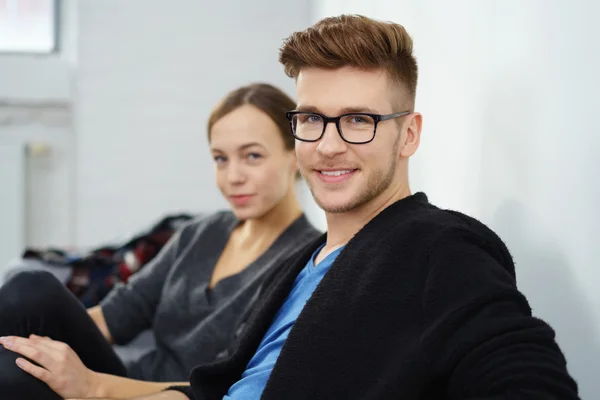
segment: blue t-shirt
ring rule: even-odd
[[[256,400],[260,398],[284,343],[294,323],[308,300],[342,249],[339,248],[329,254],[315,267],[314,259],[324,245],[316,250],[303,270],[298,274],[291,291],[280,309],[275,316],[256,352],[248,364],[240,380],[231,386],[223,400]]]

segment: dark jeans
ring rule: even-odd
[[[126,368],[111,346],[105,339],[81,303],[51,273],[40,271],[27,271],[15,275],[0,288],[0,336],[10,335],[27,337],[31,334],[48,337],[68,344],[78,355],[84,364],[93,371],[126,377]],[[0,398],[8,400],[35,399],[62,399],[45,384],[22,370],[15,363],[18,355],[0,346]]]

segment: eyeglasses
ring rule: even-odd
[[[363,144],[371,142],[374,139],[378,123],[384,121],[400,117],[411,114],[411,111],[407,111],[384,115],[368,113],[349,113],[334,117],[328,117],[322,114],[298,111],[288,111],[286,116],[290,123],[292,133],[295,138],[301,141],[308,142],[316,142],[322,138],[326,129],[328,123],[335,123],[340,137],[346,142],[352,144]]]

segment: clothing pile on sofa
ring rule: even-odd
[[[82,253],[58,248],[37,249],[27,248],[21,258],[26,261],[31,260],[54,269],[68,269],[70,274],[66,281],[66,286],[83,304],[87,308],[97,305],[106,295],[116,283],[121,282],[126,283],[132,275],[136,273],[155,257],[175,232],[185,223],[195,217],[190,214],[175,214],[165,216],[151,226],[122,241],[99,247]]]

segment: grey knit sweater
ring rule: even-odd
[[[128,284],[117,287],[105,298],[101,305],[110,333],[117,344],[126,344],[145,329],[153,329],[157,348],[129,367],[129,378],[157,381],[186,381],[193,366],[214,361],[226,356],[233,349],[245,315],[260,296],[261,284],[269,274],[283,264],[283,260],[315,238],[320,234],[303,215],[290,225],[265,253],[239,273],[223,279],[212,289],[208,288],[214,267],[232,231],[239,222],[231,212],[223,211],[194,220],[177,233],[154,259],[132,278]]]

